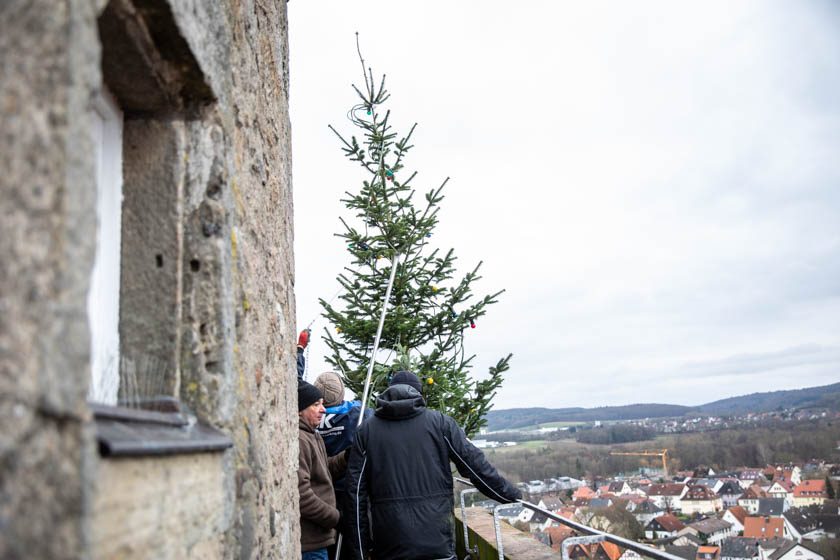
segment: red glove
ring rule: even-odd
[[[305,349],[309,341],[310,331],[309,329],[305,329],[300,332],[298,340],[298,347],[304,349]]]

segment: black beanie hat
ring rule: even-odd
[[[422,394],[422,385],[418,377],[414,373],[407,371],[399,371],[393,375],[391,380],[388,386],[393,386],[399,384],[403,384],[408,385],[416,389],[420,393]]]
[[[323,395],[320,390],[308,382],[301,380],[298,387],[298,402],[299,412],[302,411],[323,397]]]

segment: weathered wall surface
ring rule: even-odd
[[[91,540],[92,556],[98,558],[177,560],[215,558],[224,558],[224,530],[231,525],[229,518],[231,512],[227,501],[221,454],[203,453],[163,457],[154,457],[135,459],[114,459],[102,461],[99,466],[95,495],[92,504]]]
[[[180,350],[183,262],[182,248],[185,135],[183,121],[144,119],[130,119],[124,122],[122,236],[120,308],[120,325],[123,368],[123,382],[119,390],[123,399],[160,394],[173,395],[177,394]],[[142,379],[137,379],[138,369]]]
[[[220,17],[221,5],[197,1],[172,3],[175,16],[219,100],[214,118],[188,126],[189,153],[185,198],[184,255],[185,260],[184,323],[181,397],[229,433],[236,443],[229,467],[233,470],[237,500],[236,522],[231,545],[240,558],[264,557],[291,558],[298,555],[296,400],[292,232],[291,145],[288,111],[287,26],[285,3],[253,1],[225,3],[226,16]],[[223,305],[208,304],[221,297]]]
[[[90,134],[87,116],[91,95],[98,83],[98,47],[93,3],[88,1],[13,0],[0,3],[0,177],[0,379],[0,558],[81,558],[86,547],[85,526],[92,442],[85,400],[89,379],[89,337],[86,322],[86,294],[94,253],[95,214]]]
[[[122,304],[121,334],[126,349],[138,348],[168,364],[158,385],[233,438],[234,448],[192,467],[202,472],[196,480],[211,481],[222,505],[214,536],[201,536],[200,556],[234,558],[292,558],[299,555],[296,471],[297,464],[291,174],[285,1],[115,0],[134,19],[134,30],[150,27],[141,39],[172,49],[179,64],[187,44],[201,71],[185,70],[164,60],[162,76],[198,100],[199,106],[160,110],[173,98],[170,90],[150,99],[131,91],[125,125],[127,205],[132,209],[124,217]],[[10,0],[0,4],[0,110],[0,166],[3,170],[0,210],[0,472],[0,558],[104,556],[114,516],[93,516],[91,503],[117,497],[123,479],[135,492],[167,493],[160,478],[145,481],[130,463],[102,463],[96,455],[93,428],[85,401],[90,373],[86,299],[94,253],[96,220],[93,152],[89,134],[91,101],[102,80],[97,17],[107,2],[100,0]],[[146,471],[170,477],[171,491],[182,490],[176,468]],[[155,521],[139,507],[131,521],[144,531],[143,519]],[[135,200],[147,187],[159,189],[157,199]],[[102,493],[106,482],[116,490]],[[164,507],[171,497],[159,495]]]

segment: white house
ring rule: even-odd
[[[826,531],[819,519],[809,511],[795,508],[785,512],[782,516],[784,523],[785,536],[798,542],[805,540],[817,541],[826,537]]]
[[[530,511],[520,505],[516,504],[512,504],[504,508],[500,508],[498,511],[498,514],[501,519],[511,524],[515,523],[519,518],[520,514],[524,511]]]
[[[629,484],[625,481],[619,481],[615,482],[611,482],[608,487],[608,492],[613,494],[619,496],[632,493],[632,489]]]
[[[692,515],[696,513],[703,514],[715,514],[723,509],[721,498],[709,488],[705,486],[696,485],[691,485],[681,499],[680,503],[682,513],[686,515]]]
[[[795,487],[793,491],[793,505],[796,507],[803,507],[815,504],[821,504],[828,499],[827,489],[825,480],[805,480]]]
[[[744,490],[755,484],[760,484],[764,479],[761,469],[743,469],[738,476],[738,483]]]
[[[677,534],[692,534],[698,537],[707,544],[718,545],[724,540],[736,534],[733,530],[733,525],[726,521],[712,517],[710,518],[695,522],[690,524]]]
[[[670,514],[664,514],[652,520],[645,528],[645,534],[647,539],[657,539],[673,537],[677,535],[686,526],[677,518]]]
[[[770,555],[768,560],[825,560],[824,556],[812,550],[801,543],[792,542],[787,545],[780,548],[775,551]]]
[[[533,480],[526,483],[526,491],[531,494],[535,494],[545,492],[547,488],[545,482],[541,480]]]
[[[687,485],[679,483],[666,483],[662,484],[652,484],[647,490],[648,498],[654,502],[659,507],[665,510],[672,511],[681,511],[681,499],[686,493],[688,489]]]
[[[779,481],[774,481],[766,491],[771,497],[784,499],[785,509],[792,507],[794,503],[794,485],[786,480],[781,480]]]
[[[758,512],[759,504],[759,499],[769,497],[767,493],[762,488],[757,485],[752,485],[746,489],[743,495],[738,499],[737,503],[747,511],[750,515],[754,515]]]
[[[742,506],[733,506],[725,511],[721,519],[728,522],[732,525],[734,534],[741,533],[744,529],[744,521],[747,516],[747,512]]]

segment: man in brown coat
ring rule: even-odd
[[[315,431],[325,411],[323,404],[323,396],[319,389],[304,381],[300,381],[298,389],[299,419],[299,459],[298,482],[300,499],[302,560],[327,560],[327,547],[335,542],[335,529],[340,517],[336,504],[332,479],[342,476],[346,468],[346,457],[344,453],[328,458],[322,438]]]

